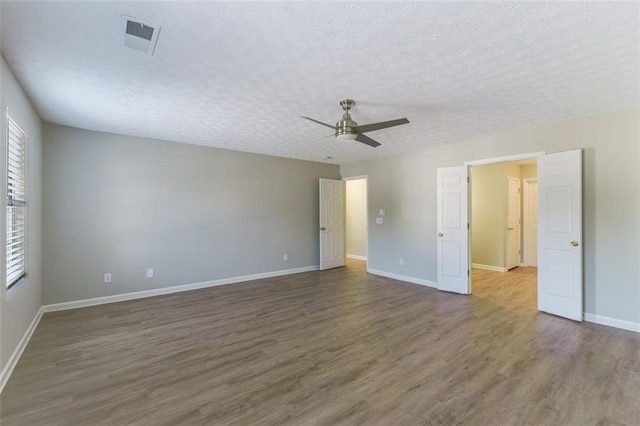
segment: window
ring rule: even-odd
[[[27,214],[26,191],[26,146],[27,136],[13,120],[7,115],[7,140],[6,165],[7,177],[6,232],[6,288],[10,287],[26,275],[26,224]]]

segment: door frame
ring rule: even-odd
[[[535,159],[540,156],[546,154],[546,151],[538,151],[540,152],[535,152],[489,158],[464,162],[464,165],[468,167],[491,164],[517,161]],[[472,182],[468,187],[469,211],[469,235],[471,235],[473,230],[471,192],[471,188]],[[472,286],[471,273],[469,276],[469,294],[473,294]],[[469,256],[469,269],[471,272],[472,266],[472,259],[470,254]],[[469,250],[471,250],[471,239],[469,239]],[[537,295],[537,288],[536,293]]]
[[[522,216],[523,218],[522,229],[528,228],[530,226],[531,218],[529,214],[529,193],[531,190],[531,184],[535,182],[537,185],[537,177],[533,178],[527,178],[523,179],[522,204]],[[531,254],[527,243],[530,237],[528,236],[526,232],[523,232],[522,244],[523,250],[522,260],[523,266],[531,266],[527,260]]]
[[[365,260],[368,266],[369,248],[369,215],[368,211],[369,203],[368,198],[369,190],[369,186],[368,175],[359,175],[361,176],[346,177],[341,179],[345,182],[345,195],[346,193],[346,181],[361,180],[365,180],[365,222],[366,226],[365,231],[365,242],[366,258]],[[346,255],[346,237],[348,225],[346,218],[347,203],[345,201],[345,240],[344,244],[345,248],[345,257]],[[348,197],[348,195],[344,198]]]

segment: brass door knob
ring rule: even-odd
[[[325,227],[321,227],[320,229],[321,231],[325,231],[327,229]]]
[[[443,233],[438,233],[437,236],[439,237],[443,237]]]
[[[574,247],[580,246],[579,245],[579,243],[578,242],[574,240],[575,241],[573,241],[569,244]]]

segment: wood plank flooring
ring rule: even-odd
[[[506,425],[640,425],[640,334],[587,323],[580,324],[536,311],[535,268],[520,268],[508,273],[473,270],[474,295],[462,296],[366,274],[363,262],[350,261],[347,268],[293,275],[114,304],[45,314],[0,398],[0,416],[3,425],[263,425],[278,424],[301,425],[424,425],[431,424]]]

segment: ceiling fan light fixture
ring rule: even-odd
[[[349,132],[350,133],[344,133],[336,134],[336,139],[342,141],[346,141],[353,140],[357,137],[357,133],[353,133]]]

